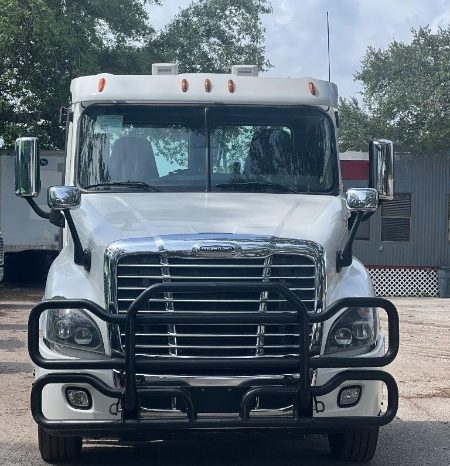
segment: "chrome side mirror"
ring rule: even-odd
[[[54,186],[48,188],[47,195],[47,199],[48,205],[51,210],[68,210],[75,209],[79,207],[81,202],[81,191],[78,187],[70,186]]]
[[[18,197],[36,197],[40,191],[40,168],[39,151],[38,138],[34,137],[21,137],[16,140],[15,145],[15,192]]]
[[[353,188],[347,190],[346,197],[346,201],[347,207],[349,211],[372,212],[377,210],[379,201],[379,196],[377,190],[372,188]]]
[[[371,141],[369,145],[369,159],[370,163],[369,186],[376,189],[381,200],[392,200],[394,197],[394,151],[392,141],[381,139],[375,141]]]

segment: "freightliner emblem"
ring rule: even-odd
[[[204,253],[211,252],[219,252],[226,253],[233,252],[235,251],[235,247],[231,245],[202,245],[204,246],[199,246],[197,250],[199,252],[206,252]]]
[[[240,254],[240,249],[239,245],[228,243],[223,244],[219,243],[207,242],[209,243],[198,243],[193,246],[191,252],[192,256],[201,255],[219,255]]]

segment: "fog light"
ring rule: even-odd
[[[70,387],[66,389],[66,398],[68,402],[73,408],[87,410],[92,407],[92,400],[89,391],[83,388]]]
[[[361,386],[354,386],[350,387],[345,387],[340,390],[338,397],[338,407],[351,407],[356,405],[359,401],[361,396],[362,390]]]

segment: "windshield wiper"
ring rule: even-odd
[[[132,181],[126,181],[128,182],[122,181],[124,182],[106,182],[88,185],[83,187],[86,189],[106,187],[112,188],[117,187],[126,187],[135,188],[147,191],[160,192],[159,189],[144,182]]]
[[[216,187],[220,189],[225,189],[229,188],[232,190],[235,188],[248,188],[265,189],[271,190],[277,192],[286,192],[299,194],[299,192],[287,186],[280,184],[274,183],[252,182],[234,182],[232,183],[217,184]]]

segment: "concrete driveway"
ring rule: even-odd
[[[427,465],[445,466],[450,464],[450,300],[434,299],[406,299],[393,299],[400,312],[401,328],[401,348],[399,356],[390,369],[397,379],[401,396],[398,418],[391,424],[381,429],[377,455],[371,464],[375,466],[388,465],[420,466]],[[86,442],[77,465],[196,465],[288,466],[301,464],[322,465],[343,464],[330,459],[326,439],[321,436],[310,436],[306,438],[254,435],[205,435],[177,441],[163,441],[134,445],[120,445],[110,442],[96,443]],[[42,465],[37,445],[37,430],[29,411],[29,393],[32,380],[32,368],[26,352],[26,326],[28,311],[32,304],[41,298],[42,290],[40,286],[15,287],[11,285],[0,285],[0,465]]]

